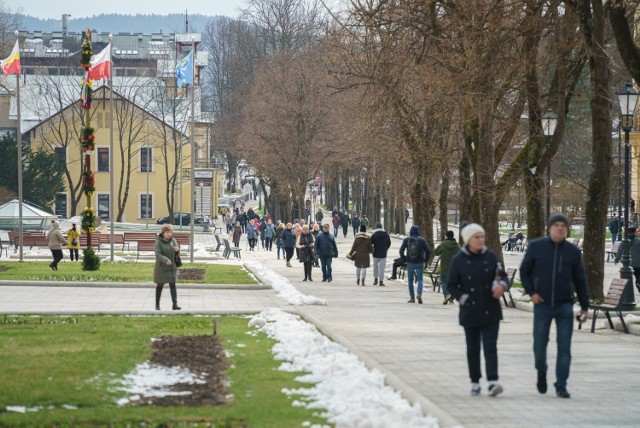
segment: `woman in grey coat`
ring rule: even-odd
[[[173,230],[171,224],[165,224],[162,228],[156,240],[155,247],[155,252],[154,281],[157,285],[156,290],[156,310],[160,310],[160,300],[163,287],[165,283],[169,283],[171,296],[173,304],[172,310],[181,310],[177,303],[177,293],[176,289],[177,275],[177,268],[175,265],[175,254],[179,252],[179,244],[172,238]]]
[[[60,226],[57,220],[51,220],[51,228],[47,235],[48,241],[48,246],[52,254],[53,258],[53,262],[48,266],[53,270],[58,270],[57,267],[59,261],[63,259],[63,252],[62,247],[66,245],[67,243],[61,231],[60,230]]]

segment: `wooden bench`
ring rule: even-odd
[[[133,242],[137,242],[143,240],[153,240],[155,241],[157,234],[153,232],[124,232],[123,239],[123,245],[122,250],[124,251],[125,244],[129,250],[129,245]]]
[[[436,291],[436,287],[438,288],[438,292],[440,292],[440,273],[437,272],[438,264],[439,266],[440,256],[434,256],[430,264],[426,270],[424,274],[428,275],[432,283],[434,292]]]
[[[217,221],[213,220],[212,222],[213,234],[218,233],[222,234],[222,228],[219,226]]]
[[[150,252],[155,252],[155,248],[156,240],[154,239],[152,240],[138,240],[137,243],[137,259],[138,261],[139,257],[141,251]]]
[[[229,258],[232,251],[234,255],[237,259],[241,259],[241,249],[231,245],[228,239],[227,238],[223,238],[225,249],[223,256],[227,259]]]
[[[617,241],[619,242],[614,243],[611,248],[607,251],[606,252],[607,257],[606,262],[609,262],[612,256],[615,261],[615,258],[618,252],[621,242],[622,241]]]
[[[509,286],[503,295],[503,299],[504,301],[505,307],[508,307],[507,298],[506,300],[506,295],[508,295],[511,303],[511,305],[514,309],[516,307],[511,293],[510,288],[513,284],[517,270],[518,269],[512,268],[508,268],[506,271],[507,278],[509,283]]]
[[[591,329],[591,333],[595,333],[595,326],[599,310],[600,311],[604,312],[608,321],[610,327],[613,331],[614,327],[609,311],[613,311],[618,315],[623,327],[625,334],[630,333],[622,315],[621,299],[625,289],[629,284],[629,279],[615,278],[612,281],[604,301],[602,304],[596,305],[590,305],[590,307],[593,311],[593,316]],[[581,329],[582,323],[579,324],[579,329]]]

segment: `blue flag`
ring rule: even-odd
[[[193,85],[193,50],[189,54],[179,61],[176,67],[177,87],[180,88],[185,84]]]

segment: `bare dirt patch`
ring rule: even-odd
[[[7,271],[11,269],[11,267],[1,266],[0,267],[0,272],[2,272]]]
[[[169,367],[178,366],[188,369],[193,373],[200,374],[206,382],[202,384],[177,384],[169,388],[178,391],[191,391],[190,395],[159,397],[143,397],[135,404],[162,406],[214,406],[224,404],[228,393],[224,374],[227,366],[223,347],[217,336],[206,335],[202,336],[165,336],[153,342],[152,349],[151,363]]]
[[[178,269],[178,280],[201,280],[205,278],[206,273],[205,269],[193,268]]]

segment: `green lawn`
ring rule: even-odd
[[[52,271],[48,266],[49,262],[22,262],[0,263],[0,269],[9,268],[0,273],[0,280],[33,280],[56,281],[83,281],[126,282],[152,282],[154,263],[127,262],[115,263],[101,263],[99,271],[83,271],[80,263],[67,262],[58,264],[58,271]],[[256,282],[242,266],[237,265],[184,263],[182,268],[202,268],[207,270],[205,278],[199,281],[184,281],[189,282],[212,284],[255,284]]]
[[[256,336],[248,335],[247,319],[239,317],[218,317],[218,332],[224,344],[233,354],[229,357],[227,375],[233,397],[229,403],[219,407],[118,407],[114,401],[123,396],[109,387],[114,379],[119,379],[150,356],[151,338],[167,335],[199,335],[212,333],[212,318],[183,316],[165,317],[6,317],[0,320],[0,359],[4,362],[0,366],[0,426],[199,426],[300,427],[305,420],[319,425],[327,422],[312,416],[313,411],[291,406],[291,400],[281,392],[282,388],[297,388],[305,385],[293,380],[300,374],[279,371],[270,351],[274,342],[262,334]],[[8,406],[42,407],[46,410],[24,413],[2,412]],[[63,410],[62,405],[78,406],[77,410]]]

